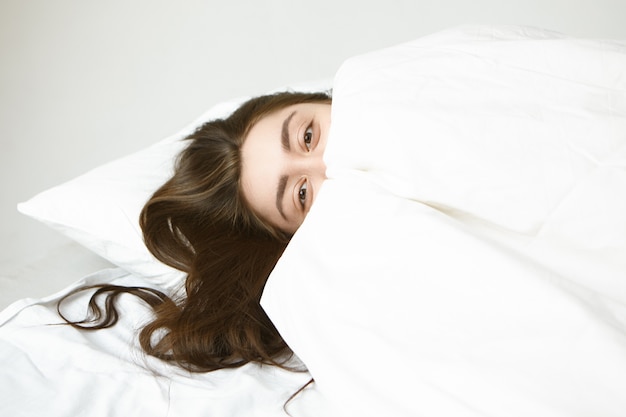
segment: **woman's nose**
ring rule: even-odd
[[[317,175],[325,178],[326,176],[326,165],[323,159],[322,155],[315,155],[317,156],[312,156],[311,159],[310,164],[312,172],[313,175]]]
[[[323,158],[322,155],[320,155],[314,157],[314,161],[312,164],[315,173],[325,178],[326,176],[326,168],[327,168]]]
[[[296,175],[310,175],[315,176],[326,177],[326,165],[323,159],[322,155],[304,155],[294,158],[292,165],[292,169]]]

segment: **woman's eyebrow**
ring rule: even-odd
[[[284,195],[288,178],[288,177],[284,175],[280,177],[279,182],[277,187],[276,202],[276,206],[283,219],[288,220],[284,212],[282,204],[284,197]]]
[[[284,121],[282,125],[281,136],[281,141],[283,149],[287,151],[290,151],[289,128],[289,124],[291,120],[296,113],[296,111],[293,111]]]

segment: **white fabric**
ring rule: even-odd
[[[626,121],[626,43],[579,40],[540,30],[510,27],[468,27],[442,33],[346,61],[334,82],[331,132],[325,156],[329,176],[301,228],[297,232],[266,284],[262,303],[273,322],[313,375],[326,416],[623,416],[626,409]]]
[[[88,417],[137,416],[163,417],[184,416],[288,416],[282,408],[288,398],[309,380],[309,374],[285,371],[275,367],[250,364],[238,369],[199,374],[190,374],[176,367],[166,365],[142,353],[136,342],[138,329],[149,317],[149,310],[133,296],[123,296],[120,301],[122,319],[114,328],[93,332],[78,331],[68,326],[54,325],[61,321],[56,312],[56,301],[63,292],[40,300],[27,299],[14,303],[0,314],[0,357],[3,361],[0,376],[0,416],[7,416]],[[73,286],[107,282],[119,285],[152,286],[151,280],[131,275],[120,269],[100,271],[83,279]],[[62,310],[75,319],[83,318],[87,300],[83,295],[69,300]],[[303,406],[314,410],[315,404],[307,404],[307,397],[303,396],[298,404],[290,403],[287,410],[295,413]]]
[[[48,225],[81,244],[111,262],[128,270],[145,276],[164,277],[164,282],[177,274],[174,270],[158,262],[148,251],[143,242],[138,220],[140,211],[153,192],[171,176],[174,159],[186,144],[180,140],[188,135],[202,121],[220,114],[212,108],[207,114],[176,134],[140,151],[103,165],[65,183],[44,191],[17,206],[19,211]],[[234,102],[231,109],[226,109],[227,113],[237,106]]]

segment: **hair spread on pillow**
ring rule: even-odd
[[[293,354],[259,304],[262,292],[269,275],[288,243],[290,236],[264,222],[249,209],[242,195],[240,187],[241,160],[240,149],[250,128],[263,117],[293,104],[306,103],[331,103],[327,93],[296,93],[288,92],[258,97],[246,102],[227,118],[207,122],[188,137],[189,144],[178,157],[173,176],[154,193],[141,212],[140,221],[146,246],[162,262],[186,273],[185,296],[179,299],[172,299],[158,290],[105,285],[98,286],[90,301],[91,316],[80,322],[65,321],[77,328],[95,330],[113,326],[119,317],[114,302],[121,293],[130,293],[139,297],[154,309],[155,318],[140,331],[139,342],[146,353],[194,372],[202,372],[241,366],[250,362],[269,364],[291,369],[286,364]],[[95,300],[99,297],[106,297],[103,311]]]

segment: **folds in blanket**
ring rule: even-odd
[[[343,170],[356,170],[394,194],[447,210],[450,214],[472,218],[496,228],[531,237],[537,235],[551,215],[578,186],[600,169],[610,169],[616,175],[623,175],[624,162],[613,157],[626,143],[626,46],[618,43],[571,40],[548,32],[504,30],[497,28],[469,28],[429,37],[351,59],[343,65],[335,79],[331,131],[325,157],[330,177],[340,177]],[[618,192],[621,204],[624,198],[623,186]]]
[[[481,237],[461,222],[423,204],[395,196],[362,178],[346,176],[326,182],[304,224],[295,235],[265,287],[262,304],[285,339],[308,367],[322,397],[339,410],[348,403],[354,415],[441,415],[480,416],[574,415],[585,409],[589,415],[614,415],[626,405],[620,389],[626,384],[626,323],[613,314],[622,306],[568,280],[557,271],[493,241]]]

